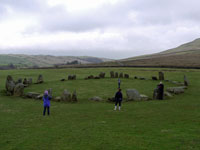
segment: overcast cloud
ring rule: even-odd
[[[12,53],[35,54],[62,55],[70,55],[79,56],[83,55],[92,56],[112,58],[123,58],[158,52],[175,47],[200,37],[200,1],[196,0],[122,0],[0,0],[0,54]]]

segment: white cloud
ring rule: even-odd
[[[185,1],[187,0],[170,0],[166,1],[150,0],[94,0],[41,0],[17,0],[2,0],[0,3],[0,53],[5,53],[9,52],[18,53],[40,53],[82,55],[93,55],[116,58],[128,57],[161,51],[166,49],[171,48],[200,37],[200,33],[198,32],[200,29],[200,11],[198,7],[200,2],[195,0]]]

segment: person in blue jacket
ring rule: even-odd
[[[45,116],[46,110],[47,108],[47,112],[49,116],[50,114],[50,104],[51,96],[49,95],[47,90],[45,90],[43,98],[44,109],[43,112],[43,116]]]
[[[115,97],[115,106],[114,110],[118,109],[117,108],[117,104],[119,103],[119,111],[121,108],[121,104],[123,97],[122,92],[121,94],[121,90],[119,87],[118,92],[116,92]]]

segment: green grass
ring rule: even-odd
[[[122,88],[124,97],[126,98],[125,90],[128,88],[135,88],[141,93],[152,97],[153,90],[159,82],[148,80],[149,81],[133,80],[134,75],[149,78],[152,76],[157,76],[160,69],[106,68],[99,68],[95,69],[75,69],[43,70],[18,70],[0,71],[0,90],[2,91],[5,87],[5,79],[8,74],[12,75],[15,80],[19,78],[32,77],[35,82],[39,74],[43,75],[45,80],[44,84],[38,85],[34,84],[25,89],[25,93],[31,91],[43,93],[46,88],[53,88],[53,96],[60,96],[64,89],[71,91],[76,90],[78,95],[79,103],[71,103],[51,102],[51,115],[43,117],[42,114],[43,108],[42,101],[29,99],[25,99],[17,97],[6,97],[1,91],[0,96],[0,149],[5,150],[33,150],[37,149],[52,150],[68,149],[73,150],[79,149],[96,150],[119,150],[123,149],[128,150],[200,150],[200,104],[199,97],[200,79],[199,81],[200,70],[184,70],[164,69],[165,77],[170,80],[183,81],[183,75],[186,74],[191,84],[184,94],[175,96],[170,99],[162,101],[123,102],[121,111],[113,111],[114,105],[105,101],[101,102],[90,102],[89,98],[95,96],[99,96],[104,99],[114,96],[117,88],[117,79],[110,79],[109,74],[110,70],[127,73],[132,77],[129,79],[122,79]],[[98,80],[83,80],[83,78],[91,74],[97,75],[102,71],[106,72],[106,78]],[[65,78],[70,74],[77,74],[77,80],[61,82],[60,79]],[[163,82],[165,87],[174,86],[173,84]]]

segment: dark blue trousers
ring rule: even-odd
[[[117,106],[118,102],[120,107],[121,105],[122,100],[117,100],[115,102],[115,106]]]
[[[43,115],[44,116],[45,116],[46,110],[47,108],[47,112],[49,116],[50,114],[50,108],[48,106],[44,106]]]

